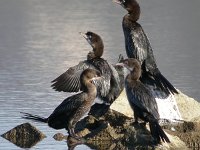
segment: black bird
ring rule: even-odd
[[[135,0],[115,0],[113,1],[119,4],[128,11],[128,15],[127,13],[123,18],[122,25],[124,34],[126,51],[128,58],[134,58],[138,60],[142,65],[142,72],[141,81],[145,84],[151,85],[158,89],[162,91],[167,95],[171,94],[178,93],[178,92],[170,82],[162,75],[157,66],[156,63],[150,43],[142,27],[137,21],[139,19],[140,15],[140,7],[137,1]]]
[[[35,121],[41,122],[48,123],[49,126],[55,129],[61,129],[65,128],[69,133],[69,135],[77,139],[81,139],[75,134],[74,130],[76,123],[85,117],[93,104],[97,94],[96,86],[92,83],[101,78],[100,76],[100,72],[96,70],[92,69],[85,69],[80,76],[80,84],[82,91],[82,92],[67,98],[57,107],[49,117],[45,118],[27,113],[21,112],[25,115],[21,118],[36,120]]]
[[[102,57],[104,49],[104,45],[102,40],[100,36],[95,33],[89,31],[85,34],[81,33],[81,34],[88,42],[91,46],[92,47],[92,51],[88,53],[87,58],[88,59],[80,62],[79,63],[79,64],[69,68],[69,69],[54,80],[52,82],[52,88],[56,90],[56,91],[73,92],[77,92],[81,90],[79,78],[81,73],[87,68],[89,68],[96,69],[100,71],[102,75],[102,79],[95,82],[94,84],[96,85],[98,93],[97,96],[101,99],[103,104],[95,104],[92,108],[90,114],[96,117],[98,117],[106,113],[109,108],[109,107],[113,102],[120,94],[123,88],[121,88],[120,83],[120,81],[118,73],[112,65],[110,64],[104,59]]]
[[[150,122],[149,123],[151,134],[156,141],[156,143],[160,143],[161,139],[164,142],[170,142],[169,138],[166,135],[162,129],[158,122],[159,116],[157,105],[157,104],[148,86],[144,85],[139,79],[141,75],[141,64],[137,61],[139,60],[132,58],[128,58],[130,59],[125,59],[123,62],[124,66],[131,72],[126,76],[125,81],[125,87],[129,103],[134,112],[135,123],[136,122],[137,124],[139,118],[146,122]]]

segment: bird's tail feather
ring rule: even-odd
[[[155,122],[149,122],[149,123],[151,134],[156,141],[156,142],[160,143],[161,140],[164,142],[170,143],[170,141],[166,134],[165,133],[162,129],[160,125],[159,125],[157,121],[153,121]]]
[[[22,118],[36,121],[37,122],[42,122],[47,123],[48,119],[48,118],[41,117],[36,115],[28,114],[30,113],[21,112],[19,113],[23,114]]]
[[[178,92],[172,84],[159,72],[159,73],[155,75],[156,81],[157,79],[160,83],[161,81],[161,83],[165,89],[169,91],[173,94],[175,93],[178,94]]]
[[[168,96],[170,93],[175,94],[175,93],[178,94],[178,92],[175,88],[161,73],[157,68],[156,72],[155,70],[154,73],[144,72],[141,78],[141,81],[145,84],[154,85],[154,86],[156,85],[160,90],[165,92]]]

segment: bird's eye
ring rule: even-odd
[[[88,38],[91,39],[92,37],[93,36],[89,35]]]

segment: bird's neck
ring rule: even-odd
[[[97,94],[97,90],[95,85],[89,81],[87,81],[84,86],[85,86],[85,92],[86,92],[89,94],[87,95],[91,95],[90,96],[95,98]]]
[[[125,15],[125,19],[130,22],[136,22],[140,17],[140,7],[137,1],[134,1],[131,6],[131,7],[127,9],[128,13],[129,14]]]
[[[129,75],[127,77],[128,82],[133,83],[140,82],[139,77],[140,79],[141,74],[141,70],[137,68],[135,68],[133,72],[132,70]]]
[[[98,42],[98,44],[97,42],[93,48],[93,51],[96,58],[100,58],[103,54],[104,48],[103,42]]]

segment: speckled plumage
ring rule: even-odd
[[[130,58],[123,61],[123,62],[126,68],[130,70],[130,74],[128,74],[125,80],[125,87],[127,95],[128,100],[132,109],[133,109],[134,113],[135,122],[137,123],[139,118],[146,122],[149,122],[150,130],[152,135],[158,144],[161,140],[165,142],[170,142],[168,138],[158,123],[159,117],[158,109],[156,101],[149,88],[140,81],[139,79],[141,75],[141,66],[137,59]]]
[[[152,48],[146,34],[145,33],[142,27],[137,21],[139,19],[140,15],[140,7],[137,1],[135,0],[116,0],[118,4],[122,5],[128,12],[123,18],[122,25],[125,41],[125,47],[127,55],[130,58],[134,58],[141,62],[142,68],[142,73],[141,80],[144,84],[148,84],[153,86],[163,92],[168,96],[171,92],[173,94],[178,92],[174,87],[161,73],[156,64],[156,60],[155,60]]]
[[[95,106],[100,104],[96,104],[92,109],[90,113],[93,115],[98,117],[104,114],[112,103],[119,95],[122,90],[120,86],[120,81],[119,76],[117,72],[114,67],[101,57],[103,54],[104,49],[103,42],[100,36],[90,31],[85,34],[83,34],[84,37],[92,47],[93,51],[88,53],[87,58],[88,59],[80,62],[79,63],[79,64],[69,68],[67,71],[54,80],[52,82],[52,88],[56,90],[56,91],[73,92],[77,92],[83,88],[80,85],[79,77],[83,70],[87,68],[97,69],[101,72],[103,79],[99,80],[94,83],[96,85],[98,93],[97,96],[101,99],[103,104],[97,109]]]
[[[81,77],[80,75],[81,86],[85,86],[82,92],[69,97],[64,100],[53,112],[49,117],[45,118],[27,113],[22,113],[24,114],[23,118],[27,119],[31,119],[36,121],[48,123],[49,126],[55,129],[61,129],[66,128],[69,132],[70,135],[74,137],[78,137],[77,136],[74,132],[74,128],[75,128],[77,122],[79,121],[90,111],[91,107],[94,103],[97,93],[96,86],[91,82],[100,79],[96,77],[100,75],[100,72],[96,70],[91,69],[87,69],[82,72]]]

